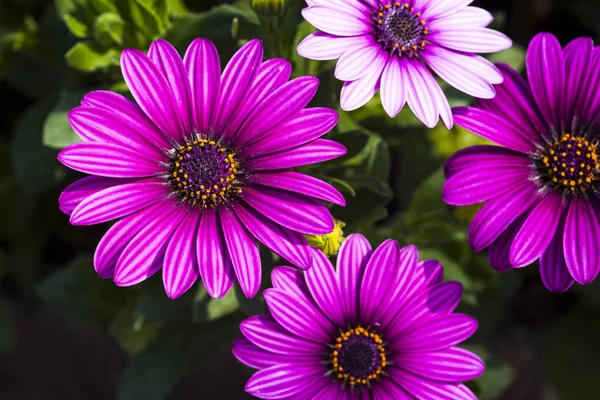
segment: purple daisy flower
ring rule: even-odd
[[[575,281],[581,284],[591,283],[600,272],[600,199],[600,162],[598,158],[600,131],[600,52],[589,38],[578,38],[562,49],[557,39],[551,34],[543,33],[535,37],[528,48],[526,60],[529,83],[507,65],[498,65],[504,76],[504,83],[496,87],[497,95],[493,100],[479,100],[476,107],[460,107],[453,110],[457,124],[501,146],[476,146],[460,150],[447,161],[445,168],[447,180],[442,192],[443,201],[456,206],[485,203],[472,221],[469,232],[469,242],[476,252],[489,247],[489,261],[496,270],[503,271],[528,265],[539,259],[541,277],[547,289],[557,292],[567,291]]]
[[[300,268],[310,268],[313,256],[303,234],[327,234],[335,228],[333,218],[320,199],[344,206],[343,196],[330,185],[312,177],[286,169],[333,159],[345,153],[345,148],[336,142],[318,138],[335,126],[338,116],[333,110],[322,108],[305,108],[317,90],[318,80],[313,77],[302,77],[289,81],[291,64],[281,58],[262,62],[264,48],[259,40],[250,41],[236,53],[221,74],[219,57],[213,42],[198,38],[189,47],[183,60],[172,46],[164,40],[155,41],[147,54],[129,48],[122,53],[121,62],[124,78],[137,104],[116,93],[96,91],[85,96],[81,106],[70,111],[69,122],[84,142],[74,144],[61,151],[58,158],[67,167],[93,175],[74,182],[60,195],[59,204],[74,225],[90,225],[120,218],[107,232],[96,249],[93,266],[102,278],[112,278],[118,286],[132,285],[144,280],[162,267],[164,286],[169,297],[175,298],[190,288],[200,275],[209,294],[214,297],[222,297],[237,279],[246,296],[255,296],[261,281],[261,265],[256,240]]]
[[[502,76],[492,63],[473,53],[492,53],[509,48],[513,43],[505,35],[485,27],[494,19],[490,13],[482,9],[468,6],[473,0],[409,0],[403,1],[381,0],[305,0],[309,6],[302,13],[305,19],[321,31],[310,35],[300,43],[297,50],[300,55],[313,60],[328,60],[339,59],[335,71],[336,78],[345,82],[340,97],[341,108],[348,111],[359,108],[366,104],[381,87],[381,103],[390,117],[396,117],[406,102],[419,119],[430,128],[436,126],[439,115],[449,130],[453,124],[452,114],[447,99],[429,69],[458,90],[479,98],[494,98],[495,92],[492,84],[502,83]]]
[[[455,346],[472,335],[477,328],[477,322],[469,316],[452,312],[460,301],[462,286],[457,282],[442,282],[444,268],[434,260],[419,262],[415,245],[400,249],[396,241],[387,240],[374,251],[364,236],[354,233],[341,245],[336,270],[322,252],[314,250],[314,265],[306,272],[283,266],[277,267],[272,272],[273,289],[266,289],[264,296],[271,314],[251,317],[241,323],[242,336],[234,342],[233,353],[243,363],[258,370],[247,383],[246,391],[260,398],[273,399],[323,400],[372,398],[378,400],[427,399],[467,400],[477,398],[461,381],[477,378],[483,373],[484,365],[479,357]]]

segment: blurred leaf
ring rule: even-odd
[[[176,299],[171,299],[166,295],[162,279],[162,274],[156,274],[144,282],[143,292],[138,304],[135,315],[135,320],[139,323],[145,325],[150,324],[163,323],[167,321],[180,319],[189,320],[189,310],[194,301],[196,294],[196,290],[192,288]]]
[[[356,196],[356,192],[352,186],[347,182],[341,179],[336,178],[332,177],[328,177],[326,180],[335,187],[339,190],[342,191],[348,192],[351,196],[355,197]]]
[[[257,295],[252,298],[247,298],[243,293],[238,285],[234,285],[233,290],[235,290],[235,296],[239,304],[239,309],[243,312],[248,316],[257,315],[266,313],[266,305],[264,299],[261,295]]]
[[[462,347],[473,352],[483,359],[485,366],[485,371],[483,375],[470,383],[476,384],[478,398],[481,400],[492,400],[496,399],[507,389],[514,379],[514,372],[513,368],[499,357],[489,353],[483,346],[471,346],[467,345]]]
[[[369,142],[370,135],[364,131],[356,130],[340,133],[333,136],[332,139],[340,143],[346,147],[347,153],[337,161],[339,162],[352,159],[364,150]]]
[[[105,46],[109,46],[114,43],[120,45],[122,44],[125,30],[125,22],[117,13],[107,13],[102,14],[97,17],[94,23],[94,35],[96,39]]]
[[[143,324],[136,315],[137,306],[137,302],[134,298],[134,301],[130,301],[126,306],[121,308],[121,310],[111,324],[110,329],[111,333],[124,351],[131,355],[136,354],[143,350],[149,342],[155,338],[159,331],[160,324]]]
[[[138,29],[143,32],[152,40],[153,40],[161,36],[165,28],[164,22],[152,7],[143,0],[129,0],[131,16],[133,22]]]
[[[491,54],[489,57],[489,60],[494,63],[503,63],[507,64],[511,67],[518,72],[523,72],[525,65],[526,50],[518,44],[513,44],[513,46],[506,50]]]
[[[558,391],[561,399],[591,399],[600,398],[600,388],[597,384],[597,354],[600,354],[600,341],[598,341],[598,332],[600,332],[600,320],[598,316],[600,309],[582,305],[576,308],[550,328],[545,330],[544,339],[544,364],[551,380]]]
[[[140,353],[134,356],[124,372],[118,398],[120,400],[162,400],[166,399],[176,384],[183,375],[190,372],[195,364],[200,360],[207,360],[213,356],[225,345],[230,346],[230,342],[240,333],[237,328],[239,321],[238,316],[232,315],[204,325],[193,325],[189,323],[184,323],[165,327],[156,339]]]
[[[44,120],[56,101],[56,97],[52,96],[37,103],[24,112],[17,120],[12,143],[10,147],[16,181],[21,185],[25,192],[36,193],[51,187],[64,176],[64,171],[60,166],[56,158],[56,151],[46,148],[42,142],[42,133]]]
[[[193,320],[196,322],[205,322],[214,320],[234,312],[239,308],[239,304],[235,291],[231,289],[220,299],[211,298],[203,287],[198,292],[192,310]]]
[[[95,12],[96,14],[111,13],[118,13],[118,11],[115,5],[109,0],[86,0]]]
[[[8,353],[15,348],[17,340],[17,328],[11,307],[6,303],[4,301],[0,301],[0,354]]]
[[[464,291],[462,297],[463,301],[472,305],[476,305],[477,300],[473,292],[473,283],[470,277],[465,272],[462,267],[438,249],[430,248],[419,248],[420,260],[432,259],[436,260],[444,266],[444,281],[455,281],[460,282],[463,286]]]
[[[436,154],[439,158],[446,159],[459,150],[470,146],[486,144],[491,146],[491,142],[478,136],[471,132],[465,129],[455,125],[452,130],[448,131],[443,127],[438,127],[427,132],[427,136],[431,142]]]
[[[368,189],[380,196],[386,198],[390,198],[393,196],[393,192],[386,182],[376,177],[365,175],[356,175],[345,178],[345,182],[355,189],[364,188]]]
[[[111,310],[98,303],[94,297],[90,295],[101,282],[94,269],[91,258],[87,256],[79,256],[66,267],[58,270],[44,280],[38,287],[38,294],[47,306],[71,323],[78,323],[99,324],[103,326],[112,318]],[[107,283],[113,285],[112,281]]]
[[[43,128],[43,142],[45,146],[56,149],[61,149],[71,144],[82,141],[73,130],[68,121],[67,116],[70,110],[80,105],[81,100],[88,91],[82,90],[75,90],[62,92],[58,103],[45,120]]]
[[[87,38],[89,34],[89,30],[88,26],[84,23],[78,20],[72,16],[68,14],[64,16],[64,20],[66,25],[69,29],[73,35],[79,38]]]
[[[413,194],[412,200],[408,208],[405,213],[405,220],[408,229],[414,229],[425,220],[432,217],[436,217],[446,212],[447,207],[441,198],[441,189],[445,180],[442,168],[438,170],[422,183],[422,184]]]
[[[70,66],[81,71],[88,72],[96,71],[96,70],[119,65],[120,52],[115,49],[111,49],[105,50],[100,48],[97,44],[90,42],[77,42],[65,55],[65,59]]]

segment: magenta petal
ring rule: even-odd
[[[318,356],[312,357],[305,356],[301,358],[293,358],[288,355],[283,355],[270,352],[260,348],[244,337],[239,337],[233,342],[232,349],[233,355],[242,363],[252,368],[261,369],[280,364],[299,361],[306,362],[311,361],[318,363],[319,361]]]
[[[249,339],[252,343],[263,349],[271,352],[288,356],[293,355],[310,355],[323,353],[327,351],[325,344],[318,343],[313,341],[304,339],[304,335],[297,337],[286,330],[270,316],[266,315],[256,315],[244,320],[240,325],[240,329],[244,336]]]
[[[302,10],[302,16],[312,25],[320,30],[329,34],[340,36],[354,36],[364,34],[372,31],[373,29],[369,21],[362,20],[356,16],[356,12],[352,12],[350,8],[345,10],[337,9],[333,9],[329,7],[321,5],[317,5],[306,8]]]
[[[589,71],[589,81],[586,92],[585,103],[584,101],[585,107],[582,111],[582,116],[584,120],[589,121],[595,119],[600,106],[600,47],[595,47],[592,53],[591,64],[591,68]]]
[[[74,209],[70,219],[71,224],[76,225],[90,225],[104,222],[121,217],[139,210],[148,206],[166,197],[168,193],[167,188],[162,179],[158,178],[151,178],[149,179],[139,180],[110,187],[95,193],[85,199]]]
[[[341,300],[348,323],[355,323],[358,318],[359,308],[359,293],[365,268],[371,255],[372,249],[367,239],[362,234],[350,234],[342,244],[339,251],[337,259],[337,278],[339,283],[339,287],[342,294]]]
[[[563,241],[565,221],[565,215],[561,219],[552,239],[546,250],[540,257],[540,273],[542,281],[548,290],[559,293],[567,290],[573,285],[574,281],[567,267],[563,249]]]
[[[151,44],[148,55],[163,75],[171,91],[173,105],[175,106],[180,122],[180,131],[185,137],[189,137],[193,129],[192,118],[193,104],[191,90],[187,72],[180,56],[177,51],[170,43],[163,39],[158,39]]]
[[[513,186],[527,181],[530,174],[529,161],[523,157],[517,165],[505,164],[496,164],[488,163],[481,165],[472,164],[474,168],[465,169],[451,176],[444,185],[442,189],[442,197],[443,201],[449,204],[457,206],[462,206],[480,203],[486,201],[513,190]]]
[[[525,212],[511,223],[506,229],[490,246],[488,250],[488,260],[493,269],[500,272],[505,272],[514,268],[510,261],[510,249],[515,238],[521,229],[522,225],[529,215],[529,212]],[[525,266],[523,265],[518,265],[518,267]]]
[[[477,106],[511,122],[513,126],[517,126],[521,128],[521,132],[532,141],[538,143],[542,141],[539,139],[547,134],[547,124],[544,120],[536,104],[529,86],[525,79],[511,67],[505,64],[500,63],[496,65],[505,80],[499,85],[495,86],[497,96],[492,99],[477,99]]]
[[[251,182],[267,186],[286,190],[327,201],[340,206],[345,206],[346,203],[341,193],[331,185],[318,179],[301,173],[290,171],[277,172],[258,174],[250,178]]]
[[[96,249],[94,256],[94,267],[97,273],[103,278],[112,278],[115,266],[118,259],[129,242],[135,236],[146,226],[159,224],[167,210],[164,202],[158,202],[117,222],[108,230],[100,241]]]
[[[160,219],[153,221],[145,227],[130,241],[117,261],[114,278],[114,282],[119,286],[131,286],[144,280],[153,274],[162,267],[164,256],[168,242],[176,228],[186,215],[187,211],[187,207],[178,206],[172,207],[166,203],[163,208],[164,212]]]
[[[229,123],[227,129],[228,131],[237,132],[239,128],[250,113],[270,95],[275,90],[281,87],[290,77],[292,68],[290,62],[284,59],[278,59],[265,60],[258,68],[254,81],[235,114]]]
[[[565,76],[565,68],[562,49],[559,42],[552,34],[544,33],[540,33],[533,38],[527,51],[526,61],[527,73],[530,85],[535,99],[546,121],[553,126],[560,129],[560,110],[564,92]]]
[[[575,281],[581,284],[589,284],[595,279],[600,271],[600,251],[599,247],[600,229],[596,214],[591,203],[585,199],[574,199],[571,203],[566,219],[563,242],[565,259],[569,271]]]
[[[392,289],[395,282],[395,272],[398,267],[399,246],[395,240],[388,239],[375,249],[365,268],[360,290],[359,312],[360,318],[363,323],[377,322],[373,320],[378,308],[380,308]]]
[[[235,139],[237,144],[242,146],[255,141],[263,137],[276,127],[287,121],[294,116],[308,104],[315,94],[319,83],[318,79],[311,77],[299,77],[284,84],[275,90],[261,102],[256,107],[249,115],[237,133]]]
[[[253,188],[245,188],[243,194],[243,200],[260,213],[271,219],[271,220],[288,228],[306,234],[326,234],[331,233],[334,227],[334,221],[328,209],[317,200],[306,196],[277,189],[265,187],[261,187],[260,190]]]
[[[168,83],[163,75],[150,59],[146,55],[140,51],[135,49],[125,49],[121,56],[121,67],[124,78],[133,96],[144,111],[149,117],[164,133],[173,138],[180,137],[181,122],[176,105]]]
[[[387,114],[392,118],[396,117],[406,102],[407,98],[407,87],[409,83],[405,81],[408,76],[406,72],[402,70],[407,67],[407,63],[402,63],[399,57],[393,57],[387,64],[385,67],[381,78],[382,82],[380,94],[382,105]]]
[[[430,19],[435,19],[444,17],[448,15],[451,15],[464,8],[474,1],[472,0],[455,0],[450,2],[444,1],[418,0],[413,0],[413,6],[420,11]]]
[[[272,286],[285,292],[304,299],[306,301],[312,301],[312,297],[306,282],[304,272],[295,268],[287,266],[275,266],[271,273],[271,278]]]
[[[322,136],[333,128],[336,124],[339,118],[335,111],[327,108],[310,108],[301,110],[293,117],[283,124],[274,129],[261,139],[253,143],[249,144],[240,150],[241,156],[254,157],[292,148],[309,142]]]
[[[64,213],[70,215],[77,206],[81,202],[88,197],[98,192],[107,188],[131,182],[131,179],[122,179],[108,178],[96,176],[87,176],[72,183],[63,190],[58,199],[59,207]]]
[[[342,88],[340,96],[340,107],[345,111],[350,111],[355,110],[363,106],[371,100],[379,88],[382,73],[389,59],[387,53],[381,48],[379,48],[379,53],[372,61],[368,68],[368,72],[359,79],[345,82]]]
[[[221,87],[216,107],[210,127],[217,134],[222,134],[223,140],[229,140],[235,132],[229,130],[225,131],[227,125],[236,112],[253,80],[257,69],[262,61],[263,53],[262,41],[254,39],[247,43],[235,53],[225,68],[221,77]]]
[[[444,166],[444,174],[448,179],[457,173],[464,170],[474,170],[478,169],[480,165],[486,166],[492,168],[497,165],[507,166],[511,166],[515,167],[520,165],[524,166],[531,163],[530,159],[521,153],[498,146],[484,145],[477,145],[462,149],[454,153],[446,162]]]
[[[388,373],[395,382],[417,399],[455,400],[472,400],[472,397],[461,387],[462,385],[447,383],[443,383],[421,378],[400,368],[390,368]]]
[[[136,149],[132,149],[108,143],[94,142],[83,142],[73,144],[62,150],[58,156],[58,160],[66,166],[72,169],[89,174],[108,177],[125,178],[146,177],[162,173],[164,167],[160,166],[160,161],[142,157]]]
[[[125,97],[119,94],[107,91],[98,90],[89,93],[85,95],[82,101],[82,106],[91,107],[108,111],[119,126],[127,126],[151,143],[161,149],[170,149],[172,146],[166,135],[153,123],[136,103]]]
[[[336,331],[335,327],[321,312],[317,306],[313,303],[276,289],[268,289],[263,292],[265,300],[270,311],[274,318],[280,325],[293,334],[322,343],[328,343],[332,338]]]
[[[338,80],[345,81],[354,81],[364,76],[369,72],[369,68],[374,59],[375,59],[379,56],[381,49],[381,45],[373,41],[368,41],[361,46],[357,46],[344,53],[339,59],[335,67],[334,75]]]
[[[208,133],[210,119],[216,107],[216,103],[220,90],[221,79],[220,75],[221,71],[219,55],[215,46],[210,40],[198,38],[191,43],[186,52],[184,59],[184,63],[187,70],[191,87],[193,102],[193,112],[192,116],[197,132]]]
[[[185,218],[175,231],[168,245],[166,250],[162,277],[166,293],[170,299],[177,298],[190,289],[195,282],[198,276],[198,268],[195,250],[195,244],[197,236],[198,224],[201,214],[193,209]]]
[[[236,203],[231,205],[235,213],[249,232],[268,248],[293,264],[303,269],[308,269],[312,264],[312,258],[311,249],[305,237],[301,234],[285,228],[278,224],[273,222],[242,203]]]
[[[92,107],[82,107],[73,108],[69,113],[68,119],[71,126],[84,140],[108,143],[134,149],[141,155],[146,158],[157,159],[164,157],[163,152],[153,144],[147,141],[145,137],[138,131],[139,127],[135,123],[131,124],[122,120],[118,112]]]
[[[343,155],[346,153],[346,148],[339,143],[331,140],[323,139],[316,139],[311,142],[294,148],[251,159],[247,161],[247,168],[254,170],[276,170],[290,168],[317,163],[334,159]]]
[[[429,353],[417,353],[399,354],[393,357],[393,361],[407,371],[424,378],[428,380],[433,380],[445,382],[460,382],[477,378],[484,372],[484,363],[479,357],[471,352],[456,347],[452,347],[441,351]]]
[[[511,122],[487,111],[471,107],[457,107],[453,109],[454,119],[456,124],[470,131],[483,138],[494,142],[498,144],[523,153],[530,153],[535,151],[534,143],[525,135],[522,132],[520,128],[513,126]]]
[[[566,77],[564,98],[562,104],[562,114],[563,120],[570,121],[575,117],[579,117],[583,115],[586,105],[586,96],[581,95],[589,89],[592,55],[594,44],[591,38],[582,37],[574,40],[565,47],[563,54],[565,62],[565,77]]]
[[[535,206],[524,223],[522,227],[512,243],[510,254],[510,261],[513,266],[518,266],[531,264],[541,256],[548,246],[554,234],[564,207],[563,202],[560,195],[556,193],[550,193]]]
[[[347,51],[351,51],[355,48],[370,42],[373,40],[371,35],[363,35],[346,37],[333,35],[318,31],[309,35],[297,46],[297,53],[303,57],[315,60],[333,60],[338,58]]]
[[[333,266],[326,256],[320,250],[313,250],[314,260],[311,268],[305,272],[306,282],[314,300],[324,314],[338,326],[345,326],[346,322],[341,302],[340,303],[341,295]]]
[[[448,29],[434,33],[431,40],[438,44],[450,49],[467,53],[492,53],[501,51],[512,47],[512,41],[504,34],[494,30],[486,28],[468,27],[463,26],[459,29]]]
[[[219,214],[221,222],[221,226],[227,247],[236,276],[242,290],[246,297],[253,297],[258,291],[260,287],[261,277],[261,262],[258,247],[253,237],[234,214],[223,207]]]
[[[540,198],[536,192],[537,188],[533,183],[527,181],[514,186],[514,190],[506,193],[485,203],[475,216],[469,228],[469,242],[475,251],[480,251],[492,244],[505,229],[517,218],[538,202]]]
[[[214,298],[220,298],[225,295],[232,286],[235,280],[235,273],[228,253],[215,209],[209,208],[202,212],[202,215],[198,229],[198,234],[196,242],[196,252],[200,275],[204,285],[209,295]]]
[[[452,314],[448,315],[440,314],[440,315],[422,320],[422,324],[418,326],[412,327],[405,331],[396,340],[399,347],[403,352],[417,352],[441,350],[459,343],[467,339],[476,331],[478,324],[476,320],[468,315],[460,314]]]
[[[276,365],[260,370],[253,375],[246,384],[245,389],[248,393],[260,398],[271,399],[278,399],[296,395],[304,391],[311,390],[311,385],[314,380],[324,380],[323,373],[324,368],[309,362],[305,364],[296,362],[291,364],[282,364]]]

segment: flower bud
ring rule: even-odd
[[[340,248],[342,243],[345,239],[342,229],[345,225],[345,223],[339,220],[335,220],[335,225],[333,230],[331,233],[322,235],[306,235],[309,245],[322,251],[325,255],[329,257],[337,254]]]
[[[281,16],[285,10],[288,4],[288,0],[251,0],[251,6],[259,16],[268,17],[272,17]]]

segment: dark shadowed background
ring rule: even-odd
[[[337,108],[340,85],[332,76],[333,63],[306,61],[295,55],[295,45],[312,30],[300,19],[301,0],[289,0],[290,6],[278,23],[261,21],[245,1],[183,0],[0,0],[0,400],[58,399],[247,399],[242,387],[252,372],[231,357],[230,343],[238,334],[237,325],[244,317],[265,311],[261,298],[247,300],[236,291],[217,301],[208,299],[199,284],[175,302],[165,296],[159,274],[132,288],[119,288],[95,275],[90,257],[107,226],[72,227],[56,205],[61,189],[82,175],[67,170],[56,161],[57,151],[76,140],[66,121],[66,113],[79,102],[84,93],[101,88],[127,93],[118,68],[119,53],[125,46],[145,49],[154,38],[167,37],[182,53],[193,38],[204,35],[215,42],[225,62],[243,41],[257,36],[265,40],[266,57],[286,57],[294,63],[294,75],[318,75],[322,83],[314,103]],[[488,372],[470,385],[482,399],[523,400],[600,399],[598,359],[600,355],[600,286],[575,287],[565,294],[549,294],[542,285],[536,265],[505,274],[493,272],[484,254],[472,254],[465,237],[474,208],[453,209],[442,204],[439,191],[444,180],[439,168],[454,151],[483,141],[457,127],[450,132],[441,126],[428,131],[405,109],[394,121],[386,117],[377,98],[359,111],[341,114],[340,125],[330,136],[348,146],[349,154],[341,160],[309,169],[309,173],[322,176],[343,190],[349,202],[346,209],[332,208],[333,216],[346,222],[345,233],[363,231],[374,244],[388,237],[420,246],[422,258],[438,258],[445,265],[447,279],[459,280],[466,288],[461,309],[480,319],[480,330],[467,345],[487,360]],[[530,39],[540,30],[555,33],[563,45],[580,35],[600,39],[600,2],[589,0],[477,0],[473,3],[495,13],[494,28],[505,32],[515,41],[515,48],[489,57],[523,71],[524,51]],[[444,85],[452,105],[467,104],[473,100]],[[275,260],[264,252],[264,288],[269,286],[268,273]]]

